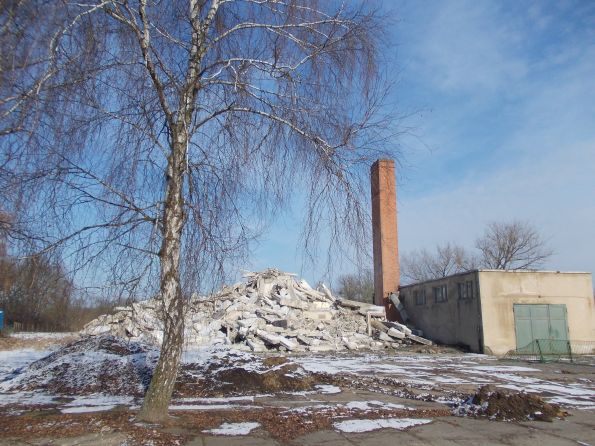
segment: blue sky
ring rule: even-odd
[[[402,124],[413,129],[410,134],[395,142],[402,152],[398,174],[399,240],[401,252],[433,247],[437,244],[452,241],[471,249],[488,221],[527,220],[539,229],[555,252],[545,269],[595,272],[595,1],[520,2],[468,1],[386,1],[382,5],[394,22],[390,28],[391,52],[388,56],[398,81],[390,100],[403,113],[415,113]],[[324,276],[324,264],[303,268],[298,244],[299,216],[290,214],[275,223],[257,247],[247,267],[256,269],[272,266],[299,273],[313,282]],[[334,274],[354,269],[353,265],[345,264]]]

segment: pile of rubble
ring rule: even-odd
[[[245,273],[245,282],[224,288],[216,294],[208,297],[195,297],[190,301],[186,318],[186,342],[191,347],[221,344],[226,344],[242,350],[263,351],[274,349],[282,351],[333,351],[398,347],[404,343],[432,344],[428,340],[421,338],[421,333],[398,323],[383,321],[384,307],[334,297],[324,284],[314,290],[305,280],[297,280],[293,275],[273,269],[269,269],[259,273]],[[118,308],[115,314],[102,316],[86,325],[82,332],[93,335],[107,333],[157,345],[161,344],[163,333],[159,312],[159,302],[153,299]]]

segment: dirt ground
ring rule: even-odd
[[[501,361],[491,357],[443,352],[409,352],[393,354],[363,352],[346,355],[325,355],[293,357],[265,356],[257,369],[251,364],[225,363],[218,368],[211,365],[199,377],[191,366],[181,372],[188,375],[172,403],[170,421],[163,425],[148,425],[135,420],[140,398],[134,395],[127,403],[92,406],[93,395],[85,395],[87,407],[74,405],[73,397],[59,397],[35,404],[19,402],[0,404],[0,446],[49,445],[298,445],[457,445],[595,445],[595,365],[563,363],[540,364],[515,361]],[[0,344],[0,351],[36,348],[47,349],[70,339],[42,339],[18,339]],[[248,433],[236,436],[220,435],[206,431],[250,422],[256,427]],[[0,403],[18,395],[0,391]],[[197,382],[198,390],[192,388],[192,378]]]
[[[147,425],[135,422],[135,412],[117,410],[92,414],[63,415],[39,412],[32,412],[24,416],[0,419],[0,425],[11,424],[11,429],[3,428],[1,446],[50,445],[196,445],[321,445],[329,446],[350,444],[355,445],[485,445],[595,445],[595,416],[593,412],[573,411],[563,420],[556,419],[552,422],[500,422],[481,419],[454,417],[443,409],[420,408],[415,411],[405,414],[394,411],[366,415],[377,417],[419,417],[432,420],[428,424],[412,427],[405,430],[383,429],[362,433],[343,433],[332,429],[332,423],[340,418],[340,412],[316,413],[284,416],[279,412],[271,409],[247,411],[177,412],[169,424],[162,426]],[[236,437],[206,435],[203,430],[218,426],[223,422],[232,423],[246,420],[260,423],[260,427],[248,435]],[[345,394],[352,402],[364,396]]]
[[[42,350],[61,345],[64,345],[76,339],[78,335],[74,333],[64,333],[56,337],[54,333],[53,336],[38,336],[34,333],[26,333],[21,337],[6,335],[0,336],[0,351],[4,351],[22,349],[31,349]]]

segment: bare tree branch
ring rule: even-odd
[[[536,268],[543,264],[554,253],[546,247],[546,243],[535,228],[527,222],[515,221],[511,222],[490,222],[483,236],[477,239],[476,246],[482,253],[481,263],[484,268],[511,270]]]
[[[477,260],[472,256],[463,248],[459,246],[448,243],[445,245],[438,245],[435,251],[431,252],[424,249],[403,255],[401,261],[401,273],[406,282],[413,283],[442,278],[451,275],[471,270],[477,268]]]

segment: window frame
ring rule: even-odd
[[[448,289],[447,284],[443,284],[436,286],[432,287],[434,299],[434,303],[440,303],[447,302],[448,300]]]
[[[457,283],[458,289],[458,294],[459,300],[472,300],[474,297],[474,285],[472,280],[465,280],[467,281]]]
[[[421,288],[413,291],[414,300],[416,306],[426,305],[427,301],[426,292],[425,286]]]

